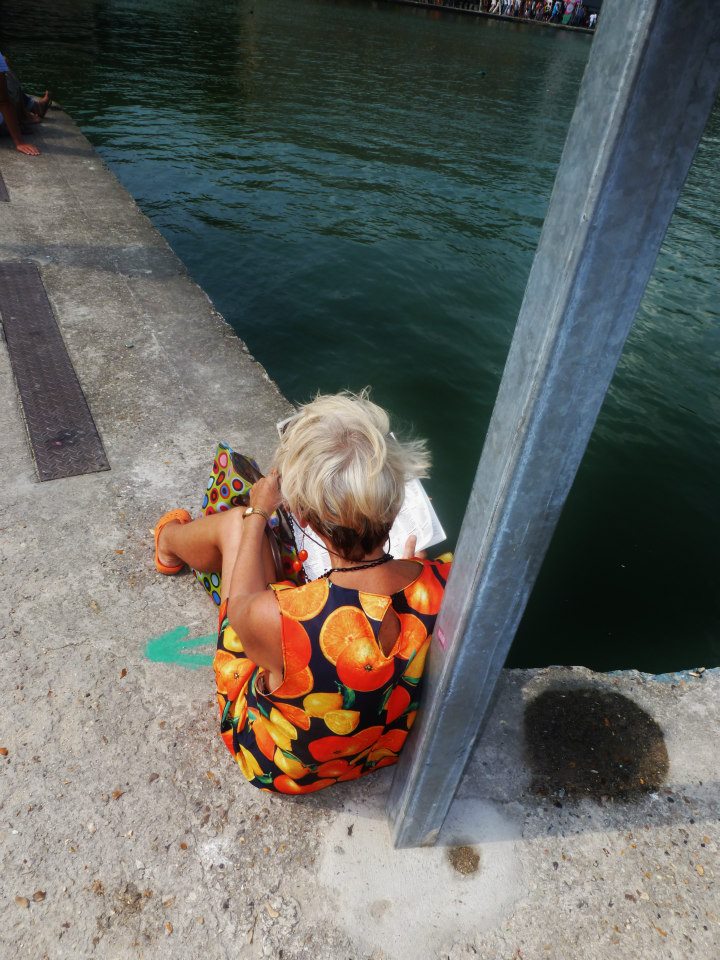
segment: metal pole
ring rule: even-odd
[[[434,844],[487,713],[496,683],[619,358],[716,95],[720,74],[720,2],[709,0],[606,0],[574,113],[458,543],[455,562],[438,622],[428,669],[424,706],[397,769],[387,809],[397,847]]]

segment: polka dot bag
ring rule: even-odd
[[[232,450],[228,445],[221,442],[218,446],[201,506],[201,513],[205,516],[223,512],[235,506],[248,506],[250,487],[263,476],[257,464],[254,460]],[[302,569],[298,572],[293,571],[293,563],[297,558],[297,550],[290,515],[282,508],[272,515],[267,532],[276,567],[278,581],[291,581],[297,586],[305,581]],[[221,577],[216,573],[206,573],[195,570],[195,575],[216,604],[220,605]]]

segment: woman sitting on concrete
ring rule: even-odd
[[[253,485],[248,506],[192,521],[184,510],[166,514],[156,526],[156,565],[162,573],[177,573],[185,565],[222,574],[219,640],[214,664],[223,738],[247,779],[260,788],[287,794],[309,793],[395,763],[415,717],[424,664],[450,565],[418,558],[395,559],[383,549],[402,503],[407,479],[425,475],[430,462],[423,442],[400,442],[390,435],[388,415],[364,395],[321,396],[305,406],[283,434],[270,475]],[[278,578],[264,530],[272,514],[283,502],[304,529],[309,525],[330,553],[332,567],[324,575],[301,586],[271,582]]]

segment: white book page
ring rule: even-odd
[[[396,557],[402,557],[408,537],[414,534],[417,538],[416,551],[422,551],[440,542],[445,539],[445,533],[426,493],[420,481],[416,479],[407,483],[404,503],[390,533],[390,552]]]

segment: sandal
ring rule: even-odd
[[[171,522],[175,521],[183,524],[191,522],[192,518],[188,511],[183,509],[175,509],[163,515],[157,522],[153,531],[154,536],[155,550],[154,560],[157,571],[164,575],[173,575],[179,573],[185,566],[184,561],[175,566],[169,566],[164,564],[159,560],[158,551],[158,546],[159,536],[164,526]]]

